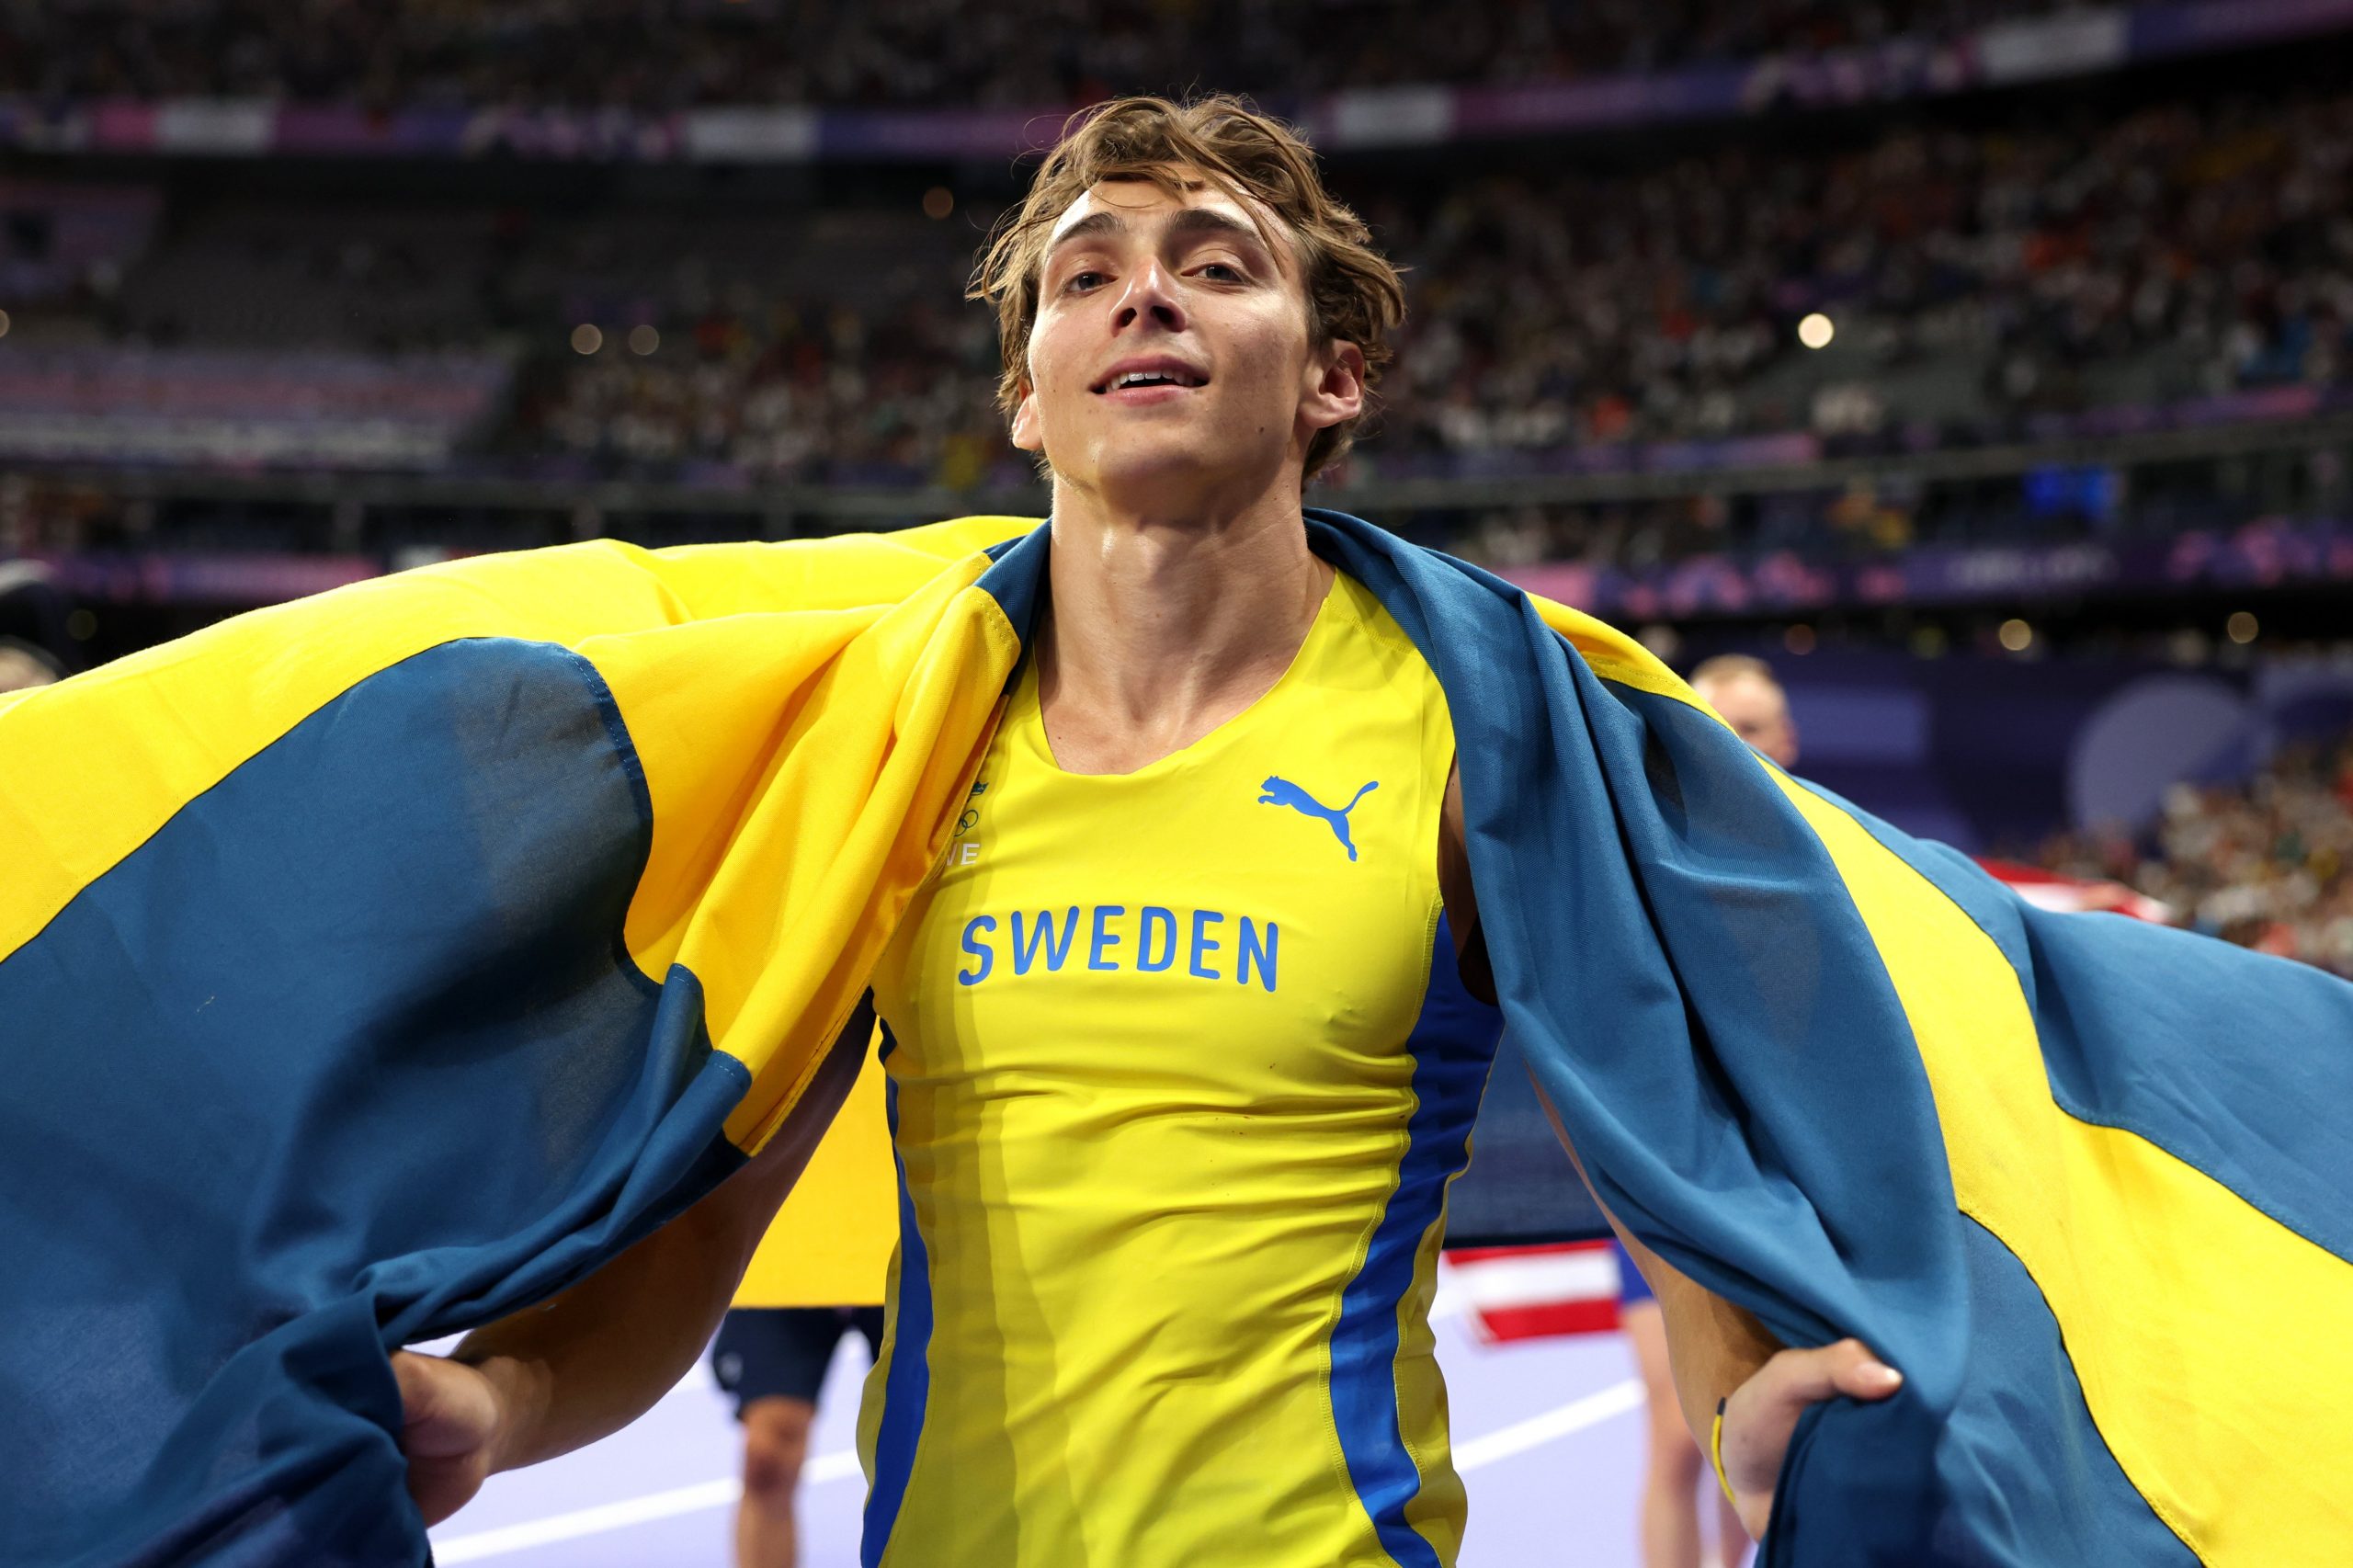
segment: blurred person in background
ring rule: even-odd
[[[74,642],[68,628],[71,603],[54,581],[51,569],[36,561],[0,561],[0,693],[49,684],[63,678],[76,666],[70,653]],[[0,552],[8,547],[0,540]]]
[[[862,1336],[870,1358],[879,1358],[885,1336],[884,1294],[897,1229],[897,1199],[881,1065],[870,1051],[865,1069],[753,1258],[710,1348],[711,1368],[721,1387],[734,1398],[743,1435],[741,1494],[733,1530],[736,1568],[791,1568],[801,1560],[798,1496],[828,1369],[844,1337]]]
[[[1799,753],[1799,733],[1790,716],[1786,693],[1765,661],[1748,654],[1724,654],[1706,659],[1692,671],[1689,681],[1693,690],[1732,726],[1743,740],[1785,770],[1795,769]]]
[[[0,694],[51,684],[62,677],[63,672],[52,659],[37,648],[14,639],[0,637]]]
[[[836,1307],[741,1308],[727,1312],[711,1349],[712,1369],[722,1387],[735,1399],[737,1418],[744,1430],[743,1493],[736,1517],[735,1559],[738,1568],[794,1568],[799,1560],[795,1513],[797,1494],[823,1384],[842,1336],[854,1332],[865,1340],[870,1358],[880,1356],[885,1315],[881,1306]]]
[[[1643,1568],[1702,1568],[1703,1562],[1736,1568],[1745,1555],[1750,1540],[1736,1510],[1714,1482],[1708,1462],[1684,1418],[1673,1383],[1664,1310],[1623,1243],[1612,1238],[1620,1276],[1619,1322],[1633,1353],[1645,1396],[1646,1460],[1638,1507],[1638,1533]],[[1716,1555],[1707,1558],[1699,1523],[1701,1486],[1714,1502]]]

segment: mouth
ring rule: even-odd
[[[1207,385],[1208,376],[1176,359],[1157,358],[1122,362],[1089,389],[1097,395],[1111,397],[1121,402],[1156,401]]]

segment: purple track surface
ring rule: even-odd
[[[1481,1345],[1441,1297],[1437,1336],[1452,1406],[1455,1453],[1468,1489],[1471,1515],[1460,1568],[1526,1568],[1574,1562],[1581,1568],[1638,1568],[1634,1520],[1643,1431],[1630,1354],[1615,1334],[1492,1347]],[[737,1439],[728,1403],[700,1366],[642,1419],[608,1440],[540,1467],[494,1477],[473,1504],[433,1532],[440,1568],[473,1562],[525,1568],[728,1568]],[[855,1460],[855,1421],[865,1346],[847,1335],[826,1384],[801,1494],[802,1568],[856,1568],[864,1487]]]

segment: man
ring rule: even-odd
[[[53,661],[40,650],[10,638],[0,637],[0,693],[20,690],[51,684],[59,678],[59,672]]]
[[[1718,712],[1743,740],[1786,770],[1796,767],[1799,751],[1799,733],[1790,714],[1787,695],[1764,660],[1743,654],[1722,654],[1705,660],[1693,669],[1689,681],[1694,692]]]
[[[884,1329],[882,1298],[896,1217],[881,1073],[870,1058],[752,1259],[710,1350],[717,1381],[734,1400],[743,1435],[742,1493],[734,1529],[736,1568],[792,1568],[799,1560],[798,1493],[821,1394],[838,1345],[853,1333],[879,1358]]]
[[[2353,1453],[2353,1235],[2343,1216],[2353,1136],[2312,1107],[2353,1100],[2353,983],[2179,931],[2038,911],[1948,848],[1912,838],[1762,760],[1631,637],[1298,495],[1364,407],[1394,285],[1279,129],[1233,108],[1116,105],[1049,163],[989,270],[1020,438],[1051,459],[1055,521],[977,517],[889,535],[645,551],[607,542],[449,563],[268,609],[0,705],[0,1002],[15,1077],[0,1108],[0,1302],[28,1333],[0,1337],[0,1511],[42,1561],[407,1563],[486,1471],[590,1441],[648,1405],[699,1353],[767,1220],[854,1079],[876,992],[890,1018],[902,1243],[885,1373],[866,1415],[874,1562],[1171,1561],[1444,1562],[1461,1517],[1425,1336],[1424,1272],[1483,1065],[1487,978],[1590,1186],[1648,1248],[1688,1424],[1714,1441],[1744,1516],[1790,1564],[2341,1562],[2353,1508],[2332,1478]],[[454,1361],[386,1352],[483,1324]]]
[[[1225,99],[1179,108],[1153,99],[1110,105],[1053,154],[983,265],[978,290],[999,308],[1013,439],[1050,465],[1054,500],[1047,608],[955,838],[871,979],[884,1024],[904,1215],[889,1332],[861,1426],[870,1478],[867,1563],[1451,1563],[1462,1521],[1426,1317],[1442,1212],[1495,1037],[1447,706],[1428,668],[1377,601],[1308,550],[1302,487],[1344,450],[1379,375],[1402,301],[1396,278],[1290,132]],[[548,1307],[478,1332],[452,1359],[398,1358],[415,1494],[429,1520],[448,1516],[490,1471],[549,1457],[615,1428],[652,1401],[701,1341],[791,1171],[769,1156]],[[1694,1422],[1722,1407],[1726,1483],[1761,1529],[1783,1450],[1804,1407],[1836,1394],[1880,1398],[1899,1381],[1854,1342],[1779,1353],[1755,1323],[1649,1257]]]
[[[743,1491],[735,1519],[736,1568],[794,1568],[798,1562],[797,1494],[821,1392],[836,1347],[845,1336],[855,1333],[878,1358],[884,1327],[880,1307],[738,1307],[728,1312],[711,1348],[712,1369],[722,1389],[733,1397],[744,1435]]]

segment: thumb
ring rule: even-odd
[[[1882,1400],[1902,1385],[1901,1374],[1877,1358],[1859,1340],[1849,1337],[1818,1348],[1786,1350],[1777,1354],[1752,1382],[1761,1397],[1795,1414],[1807,1405],[1842,1395],[1866,1401]]]
[[[403,1401],[402,1449],[413,1459],[468,1455],[484,1447],[496,1430],[498,1416],[496,1398],[488,1380],[473,1368],[441,1358],[401,1352],[392,1357],[392,1368]]]

